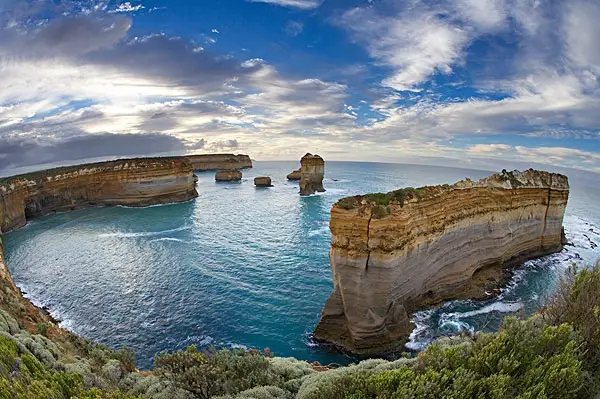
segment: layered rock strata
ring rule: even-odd
[[[261,177],[256,177],[254,178],[254,182],[255,186],[260,187],[272,187],[272,182],[270,177],[264,176],[259,176]]]
[[[301,164],[300,195],[310,195],[319,192],[324,192],[325,190],[323,186],[324,170],[325,165],[323,159],[318,155],[314,155],[307,153],[301,160]]]
[[[215,178],[216,181],[222,181],[226,182],[231,181],[241,181],[242,177],[242,172],[239,171],[235,169],[230,169],[232,170],[222,170],[216,173]]]
[[[193,155],[187,156],[191,163],[194,170],[197,171],[221,170],[228,169],[240,169],[251,168],[253,167],[251,159],[248,155],[238,154],[239,155],[231,154],[204,154],[200,155]]]
[[[186,201],[197,197],[196,184],[197,179],[193,172],[191,162],[183,157],[129,159],[58,168],[0,179],[0,232],[6,232],[25,225],[27,218],[44,215],[55,212],[97,206],[123,205],[136,207]]]
[[[290,174],[287,175],[287,179],[290,180],[295,181],[299,181],[301,178],[301,171],[300,169],[292,171]]]
[[[384,194],[373,194],[342,199],[332,207],[330,220],[331,238],[330,259],[334,288],[324,307],[314,334],[316,339],[332,343],[344,350],[361,354],[382,353],[399,347],[411,331],[410,315],[414,312],[445,300],[464,298],[481,298],[486,296],[486,291],[502,285],[510,275],[509,270],[527,260],[560,251],[563,244],[562,222],[569,193],[567,176],[532,170],[522,172],[503,172],[475,182],[466,180],[450,185],[399,190]]]

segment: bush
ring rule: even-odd
[[[585,359],[587,367],[595,373],[600,372],[600,269],[598,265],[589,269],[577,270],[573,264],[567,271],[558,284],[555,292],[542,312],[544,319],[552,325],[559,325],[563,323],[568,323],[579,333],[585,346]]]
[[[329,371],[307,377],[298,394],[299,399],[329,398],[333,399],[392,398],[569,398],[583,397],[588,375],[583,369],[576,335],[568,325],[548,326],[539,317],[521,321],[511,317],[506,319],[502,330],[494,334],[478,334],[475,340],[465,339],[447,339],[436,342],[418,356],[416,363],[404,362],[398,363],[399,369],[379,371],[381,366],[368,367],[352,366]]]

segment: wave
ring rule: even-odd
[[[312,237],[321,235],[325,235],[329,232],[329,228],[328,226],[325,226],[309,231],[307,235],[310,237]]]
[[[117,237],[118,238],[126,238],[147,237],[158,236],[160,235],[182,231],[191,229],[191,226],[181,226],[183,227],[172,229],[155,232],[141,232],[129,233],[121,232],[109,233],[105,233],[98,235],[98,237],[105,238]]]
[[[466,312],[445,313],[441,315],[441,319],[442,323],[448,321],[455,319],[458,320],[464,318],[474,317],[475,316],[494,312],[507,313],[512,313],[517,312],[524,308],[523,304],[519,302],[496,302],[478,309]]]
[[[166,241],[177,242],[188,243],[188,241],[177,238],[171,237],[161,237],[163,238],[159,238],[148,241],[151,242],[157,242]]]

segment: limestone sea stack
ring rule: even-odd
[[[242,177],[242,172],[238,170],[234,169],[229,169],[231,170],[222,170],[216,173],[215,178],[216,181],[241,181]]]
[[[58,168],[0,179],[0,233],[5,233],[16,228],[24,226],[27,218],[44,215],[56,212],[89,207],[121,205],[132,206],[144,206],[186,201],[198,196],[195,186],[197,179],[193,172],[191,162],[184,157],[129,159]]]
[[[563,245],[562,222],[569,194],[567,176],[529,169],[525,171],[503,172],[474,182],[468,179],[452,185],[402,189],[388,193],[345,198],[336,203],[331,210],[330,229],[332,233],[330,259],[334,288],[323,309],[321,318],[314,333],[315,339],[332,343],[341,349],[359,354],[379,354],[398,348],[413,328],[409,320],[412,313],[445,300],[464,298],[483,298],[493,289],[505,283],[510,275],[510,269],[530,259],[560,251]]]
[[[324,170],[324,160],[318,155],[314,155],[307,153],[301,160],[301,165],[300,194],[303,195],[310,195],[316,192],[324,192],[325,190],[323,186]]]
[[[254,179],[254,183],[256,187],[272,187],[272,182],[270,177],[264,176],[260,176],[262,177],[255,177]]]
[[[192,168],[196,171],[222,170],[231,169],[240,169],[251,168],[253,167],[252,162],[249,156],[241,154],[236,155],[232,154],[202,154],[200,155],[190,155],[185,158],[189,159],[192,164]]]
[[[302,170],[298,169],[291,172],[291,173],[287,175],[287,179],[290,180],[295,181],[299,181],[301,178],[301,171]]]

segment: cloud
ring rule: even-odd
[[[0,170],[44,163],[54,163],[68,161],[78,161],[92,158],[105,157],[115,157],[144,155],[161,153],[166,154],[183,154],[187,151],[186,143],[182,140],[170,135],[154,133],[140,134],[111,134],[106,133],[91,135],[87,134],[76,135],[65,140],[56,139],[51,137],[0,137]]]
[[[138,11],[145,8],[143,5],[139,4],[134,6],[129,2],[126,2],[119,4],[115,10],[108,12],[125,13],[129,13]]]
[[[463,28],[452,24],[450,20],[439,14],[438,10],[419,2],[414,8],[406,7],[396,10],[395,15],[390,16],[385,10],[372,7],[354,8],[343,13],[335,22],[350,32],[354,40],[365,47],[371,56],[393,69],[392,74],[383,81],[384,85],[399,90],[418,90],[417,86],[434,73],[448,74],[452,72],[452,65],[461,59],[464,47],[469,43],[469,36]]]
[[[252,2],[260,2],[272,4],[285,7],[304,9],[306,10],[311,9],[318,8],[325,0],[246,0]]]
[[[285,31],[287,35],[295,37],[299,35],[303,32],[304,26],[302,22],[298,21],[288,21],[288,22],[285,27],[284,31]]]

